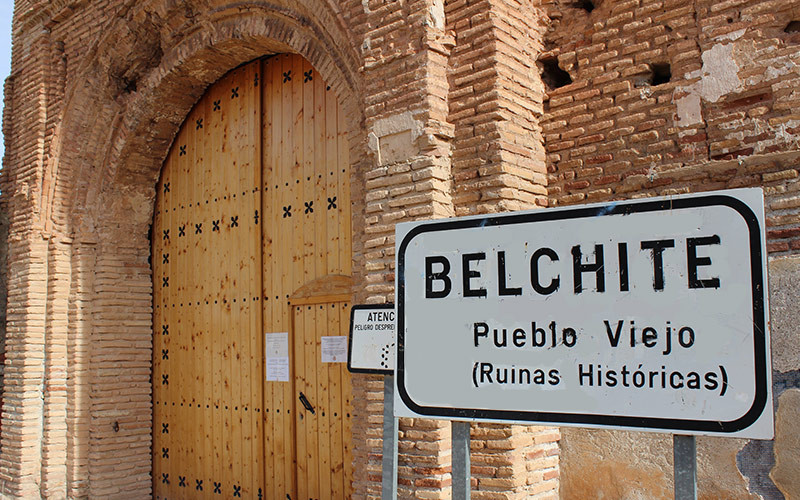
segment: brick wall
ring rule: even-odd
[[[704,2],[634,0],[622,2],[599,2],[591,13],[564,1],[549,4],[554,21],[547,36],[549,49],[542,58],[555,58],[572,79],[570,84],[548,90],[548,111],[543,122],[548,155],[549,191],[554,205],[560,205],[649,194],[670,194],[744,186],[769,185],[790,179],[794,157],[778,154],[797,150],[800,138],[796,113],[798,76],[794,69],[800,59],[796,37],[784,32],[788,21],[798,16],[799,2]],[[653,67],[667,64],[672,78],[663,83],[653,83]],[[788,219],[770,219],[770,226],[785,226]],[[772,154],[771,160],[753,158]]]
[[[544,3],[551,21],[545,40],[545,51],[539,59],[548,86],[543,123],[547,159],[549,201],[552,206],[762,185],[767,205],[767,244],[771,260],[796,255],[800,233],[797,193],[800,140],[797,115],[800,53],[797,33],[785,31],[790,21],[800,19],[800,1],[639,0],[578,2],[557,0]],[[566,498],[589,498],[606,494],[623,497],[645,493],[651,498],[671,498],[671,478],[662,461],[669,453],[669,438],[564,428],[562,448],[562,495]],[[700,456],[711,457],[701,468],[700,498],[750,498],[750,492],[764,493],[761,479],[742,475],[754,472],[721,465],[750,459],[745,445],[699,440]],[[767,456],[756,458],[758,473],[767,478],[773,458],[771,448]],[[768,479],[770,499],[778,490]],[[798,343],[794,332],[787,342]],[[775,389],[777,399],[785,387]]]

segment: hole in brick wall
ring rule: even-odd
[[[671,79],[671,69],[669,63],[655,63],[650,65],[651,71],[652,71],[651,84],[653,86],[657,86],[669,82]]]
[[[584,10],[589,13],[590,13],[594,10],[595,6],[592,0],[576,0],[574,4],[573,5],[577,8],[583,9]]]
[[[557,58],[553,57],[539,60],[542,66],[542,72],[541,76],[543,81],[549,90],[552,90],[571,84],[572,80],[571,75],[559,67]]]
[[[136,92],[137,88],[137,84],[136,80],[127,78],[123,78],[122,80],[123,92],[125,93],[129,93]]]
[[[789,22],[785,28],[784,27],[784,32],[789,33],[800,33],[800,21],[794,20],[790,22]]]

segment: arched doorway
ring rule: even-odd
[[[351,291],[351,267],[349,165],[345,123],[334,93],[308,62],[298,55],[284,54],[249,63],[234,70],[210,87],[187,117],[164,163],[154,212],[152,256],[154,288],[153,385],[153,479],[156,498],[240,497],[245,498],[350,498],[352,483],[350,379],[344,364],[330,354],[346,331]]]

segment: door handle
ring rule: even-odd
[[[300,392],[299,399],[305,409],[315,415],[315,410],[314,408],[306,397],[302,392]]]

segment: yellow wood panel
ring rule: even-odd
[[[155,497],[209,497],[296,498],[298,482],[315,498],[346,498],[352,484],[340,472],[350,467],[348,409],[349,374],[321,364],[319,338],[345,324],[338,306],[318,303],[323,297],[303,297],[305,311],[312,311],[297,331],[289,298],[304,285],[326,276],[350,274],[349,168],[343,119],[333,92],[309,64],[297,55],[281,55],[239,67],[212,86],[187,117],[166,160],[158,187],[153,229],[154,314],[153,389],[154,408],[153,463]],[[290,382],[265,382],[264,332],[290,332]],[[300,431],[298,394],[300,389],[323,410]]]
[[[347,477],[343,456],[343,442],[342,429],[343,411],[341,388],[341,378],[347,375],[340,366],[329,366],[329,382],[328,386],[329,402],[329,414],[332,415],[327,424],[330,452],[329,470],[331,477],[331,498],[344,498],[344,484]],[[342,333],[341,324],[339,320],[339,304],[332,302],[329,314],[329,322],[332,331]]]
[[[352,382],[350,376],[345,367],[341,367],[340,372],[342,385],[340,393],[342,398],[343,409],[342,428],[342,438],[344,458],[344,477],[345,489],[344,498],[352,498],[354,490],[353,485],[353,477],[354,471],[353,466],[352,441]],[[339,312],[339,319],[340,331],[345,335],[350,315],[350,303],[343,303],[338,306]]]
[[[319,490],[318,494],[324,497],[332,492],[331,454],[330,431],[330,373],[338,371],[337,363],[321,363],[321,351],[320,340],[322,336],[339,334],[337,326],[331,322],[331,309],[335,309],[335,304],[321,304],[316,315],[316,343],[315,356],[318,363],[316,400],[318,405],[317,414],[317,425],[318,445],[317,460],[319,480]]]
[[[274,150],[273,143],[268,139],[273,136],[274,106],[262,106],[261,112],[262,130],[262,204],[260,208],[262,217],[262,234],[263,282],[264,290],[262,294],[262,332],[269,332],[273,324],[273,305],[275,301],[270,294],[273,289],[275,266],[268,264],[272,262],[275,228],[275,218],[266,216],[266,208],[275,206],[276,202],[274,196],[277,190],[269,184],[273,165],[270,161],[275,157],[267,152]],[[275,384],[265,383],[264,390],[262,419],[264,432],[264,467],[265,491],[270,499],[274,497],[275,445],[272,437],[274,434],[273,419],[269,412],[273,407]],[[265,101],[272,98],[274,77],[272,77],[274,64],[270,65],[270,60],[264,60],[261,65],[263,78],[262,91]],[[267,380],[265,371],[261,380]]]
[[[336,97],[324,81],[307,62],[294,55],[280,55],[264,61],[262,155],[264,235],[263,241],[264,297],[274,302],[264,308],[264,332],[290,331],[293,340],[290,364],[294,382],[265,382],[265,405],[273,409],[265,435],[265,453],[268,458],[266,477],[273,477],[273,486],[267,491],[276,498],[282,498],[296,490],[299,498],[342,497],[346,486],[334,490],[328,479],[321,479],[320,471],[331,469],[334,457],[345,455],[344,444],[340,427],[337,456],[328,437],[325,442],[319,440],[320,418],[309,422],[300,419],[298,396],[301,391],[309,398],[318,398],[320,382],[327,383],[322,377],[318,380],[315,371],[304,371],[303,367],[315,361],[320,355],[317,343],[304,336],[328,323],[322,318],[303,319],[303,329],[293,325],[296,311],[287,307],[285,300],[304,284],[325,276],[350,272],[349,167]],[[303,333],[303,342],[293,336]],[[315,432],[300,432],[303,426]],[[322,420],[322,428],[331,425]],[[344,414],[337,410],[337,419]],[[292,319],[286,316],[292,310]]]
[[[261,272],[261,218],[256,223],[255,210],[261,208],[260,173],[260,85],[254,77],[261,72],[259,61],[236,69],[214,85],[193,109],[176,138],[164,167],[158,193],[153,235],[169,231],[169,238],[154,242],[154,284],[154,392],[154,489],[157,497],[210,498],[218,493],[226,497],[257,497],[264,487],[261,443],[262,431],[254,415],[260,415],[262,406],[260,316]],[[169,335],[158,334],[163,325],[169,325]],[[169,431],[162,433],[164,423]]]
[[[302,392],[314,409],[314,414],[299,405],[296,417],[297,475],[298,498],[349,498],[352,493],[352,459],[349,455],[349,447],[351,411],[351,391],[345,363],[322,363],[321,340],[323,336],[346,336],[349,302],[326,302],[313,304],[293,305],[293,330],[295,361],[295,382],[298,395]]]

